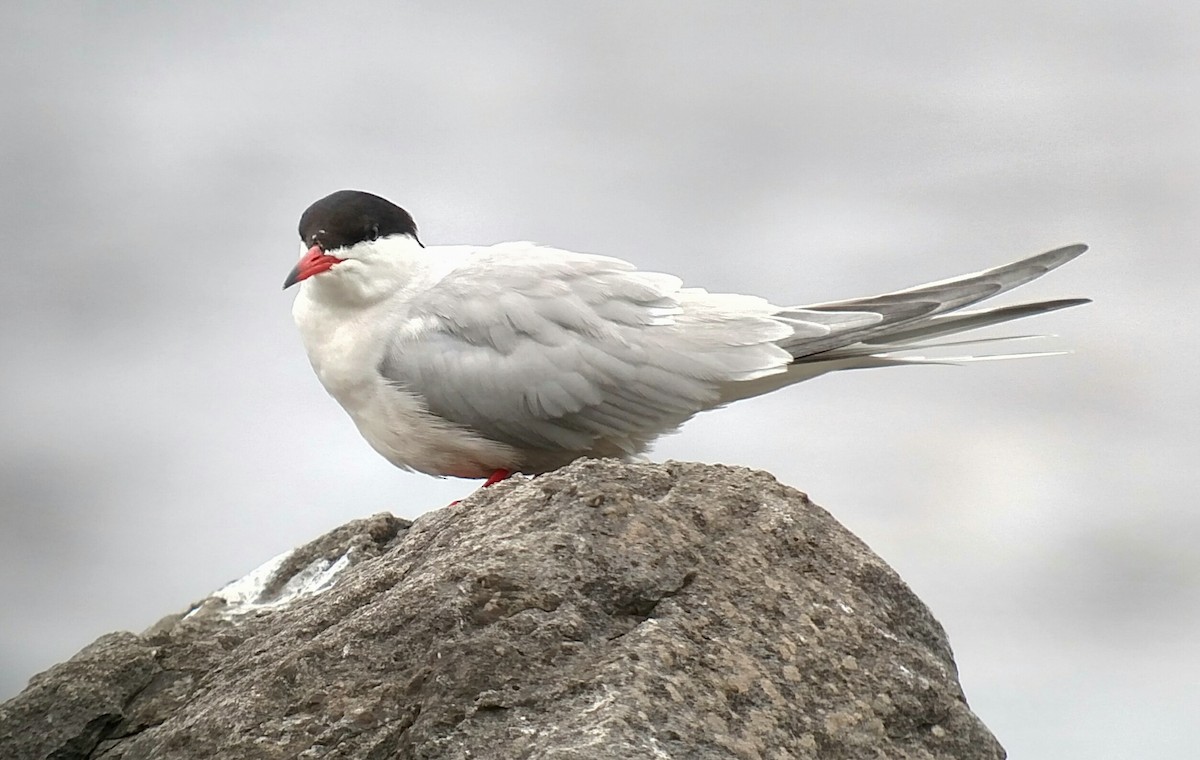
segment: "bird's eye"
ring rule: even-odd
[[[378,224],[373,224],[370,230],[369,240],[375,240],[379,238],[379,228]]]

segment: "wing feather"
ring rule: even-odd
[[[798,330],[826,332],[826,326],[797,319],[796,327],[772,316],[778,309],[761,299],[682,290],[678,277],[637,271],[624,261],[519,244],[507,244],[485,249],[425,291],[407,300],[380,371],[391,383],[420,397],[434,414],[518,449],[587,452],[599,447],[635,453],[656,436],[720,401],[721,388],[728,383],[784,372],[793,357],[774,343]]]
[[[966,314],[947,317],[940,316],[1007,291],[1033,280],[1077,257],[1088,249],[1085,245],[1077,244],[1056,249],[984,271],[876,296],[802,306],[782,311],[780,315],[819,313],[835,315],[857,315],[864,312],[879,315],[874,323],[857,325],[850,321],[834,325],[830,335],[809,339],[793,339],[783,344],[799,362],[835,357],[828,352],[858,343],[894,343],[897,335],[908,341],[924,335],[941,335],[978,327],[1083,302],[1079,300],[1030,305],[1022,309]]]
[[[638,271],[625,261],[516,243],[481,249],[435,284],[403,301],[389,348],[378,369],[388,381],[420,398],[432,414],[525,452],[551,452],[562,461],[593,452],[637,454],[655,438],[705,409],[839,369],[942,360],[893,356],[894,352],[936,347],[930,339],[1082,303],[1080,298],[947,314],[1030,281],[1083,253],[1085,246],[1069,246],[986,271],[881,295],[781,309],[758,297],[684,289],[676,276]]]

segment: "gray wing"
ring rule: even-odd
[[[697,412],[719,403],[721,385],[784,372],[793,357],[775,344],[800,332],[814,337],[830,333],[826,317],[810,322],[801,318],[784,322],[772,316],[779,308],[753,297],[708,294],[700,290],[680,288],[680,280],[668,275],[639,272],[626,261],[508,243],[475,256],[407,304],[380,370],[393,384],[422,398],[433,413],[497,441],[523,449],[586,452],[602,447],[632,453]]]
[[[380,372],[398,387],[421,397],[433,414],[515,448],[586,453],[598,450],[633,453],[701,410],[814,376],[822,371],[798,372],[802,363],[836,364],[838,360],[861,358],[854,366],[881,366],[895,362],[875,356],[893,347],[1081,303],[1085,300],[1052,301],[974,312],[949,313],[1023,284],[1076,257],[1087,248],[1078,244],[979,273],[879,296],[781,309],[755,297],[683,289],[675,276],[640,272],[621,260],[508,243],[478,255],[405,304]]]
[[[844,323],[826,335],[812,337],[799,335],[780,342],[798,362],[821,361],[881,350],[881,346],[905,346],[920,340],[961,332],[1088,302],[1084,299],[1065,299],[993,308],[979,311],[951,313],[1031,281],[1077,257],[1087,250],[1087,245],[1077,244],[1057,249],[985,271],[877,296],[802,306],[780,311],[778,317],[785,318],[814,319],[814,312],[834,316],[866,312],[876,315],[875,322],[859,325]],[[868,351],[856,344],[876,347]]]

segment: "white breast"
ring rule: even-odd
[[[519,458],[512,448],[483,438],[462,427],[429,413],[421,399],[387,382],[377,370],[396,329],[404,329],[400,299],[444,274],[457,256],[442,257],[437,272],[408,270],[406,278],[395,278],[395,290],[384,296],[374,290],[367,299],[351,297],[362,278],[363,263],[347,261],[328,272],[302,282],[292,313],[311,364],[320,382],[352,418],[362,435],[374,449],[398,467],[431,474],[474,478],[487,477],[496,469],[514,469]],[[377,285],[383,279],[374,271],[370,281]],[[344,266],[347,277],[336,276]]]

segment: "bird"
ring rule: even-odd
[[[644,271],[621,259],[522,242],[487,245],[423,245],[411,214],[383,197],[359,190],[340,190],[310,204],[299,220],[302,257],[285,279],[284,289],[300,285],[291,310],[311,366],[327,392],[343,407],[371,447],[398,468],[433,475],[485,480],[485,487],[515,474],[541,475],[581,458],[640,459],[656,439],[677,429],[696,414],[840,370],[1045,355],[1051,352],[927,357],[919,352],[949,346],[973,350],[998,338],[945,341],[946,336],[1090,302],[1085,298],[1049,300],[972,310],[963,309],[1031,281],[1081,255],[1088,247],[1076,243],[977,273],[868,297],[781,308],[757,296],[707,292],[669,274]]]

